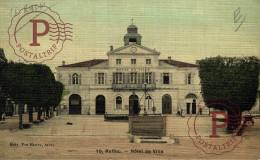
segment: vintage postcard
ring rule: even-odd
[[[260,95],[259,79],[260,67],[260,0],[142,0],[135,1],[119,0],[33,0],[1,0],[0,15],[0,134],[0,159],[85,159],[89,160],[104,159],[254,159],[260,159]]]

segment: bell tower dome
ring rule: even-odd
[[[127,31],[127,33],[124,37],[124,44],[125,46],[131,44],[131,43],[135,43],[139,45],[141,45],[141,40],[142,36],[139,34],[138,33],[138,29],[132,22],[132,24],[128,26]]]

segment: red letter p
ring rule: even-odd
[[[228,119],[227,114],[226,112],[216,111],[211,112],[209,113],[212,114],[212,135],[208,136],[211,138],[216,138],[220,137],[220,136],[216,134],[216,129],[218,128],[222,128],[226,126],[227,124]],[[216,124],[216,115],[219,114],[224,115],[225,119],[225,122],[223,124],[219,125]]]
[[[33,23],[33,43],[30,44],[30,46],[40,46],[39,42],[38,44],[37,42],[37,38],[38,36],[42,36],[46,35],[49,31],[49,23],[47,21],[43,20],[31,20],[29,21]],[[45,31],[41,33],[37,33],[37,23],[43,23],[45,26]]]

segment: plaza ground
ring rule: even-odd
[[[255,118],[255,124],[250,130],[250,132],[245,132],[242,142],[231,152],[229,152],[219,155],[206,154],[201,150],[195,147],[192,141],[188,135],[188,131],[187,122],[189,117],[184,118],[173,116],[167,116],[167,136],[172,134],[179,139],[180,144],[150,144],[130,143],[128,137],[128,122],[121,121],[113,122],[104,120],[103,116],[69,115],[58,115],[37,125],[33,125],[30,129],[18,130],[18,117],[7,117],[6,123],[0,125],[0,133],[1,137],[0,142],[1,147],[0,152],[0,158],[3,159],[260,159],[260,146],[258,145],[260,138],[260,119]],[[200,133],[203,133],[205,137],[211,133],[211,117],[208,116],[198,117],[197,123],[200,127]],[[153,152],[153,150],[162,151],[164,153],[134,153],[130,151],[135,149],[144,151],[149,150]],[[227,136],[224,129],[219,129],[218,132],[221,136]],[[106,149],[112,152],[123,152],[121,153],[106,153]],[[73,125],[67,125],[67,121],[73,123]],[[29,117],[24,116],[25,120]]]

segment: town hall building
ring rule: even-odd
[[[142,37],[138,32],[138,28],[133,24],[127,27],[127,33],[124,37],[124,46],[115,49],[111,45],[106,59],[95,59],[77,63],[65,65],[65,63],[61,66],[57,67],[57,79],[64,84],[69,93],[64,99],[62,103],[67,107],[67,114],[105,115],[129,115],[138,113],[138,108],[140,108],[140,114],[171,114],[176,115],[177,111],[181,111],[185,114],[196,114],[198,111],[197,105],[202,99],[200,82],[198,74],[198,65],[177,61],[169,57],[166,59],[160,59],[160,52],[142,45]],[[202,114],[209,114],[204,109]]]

